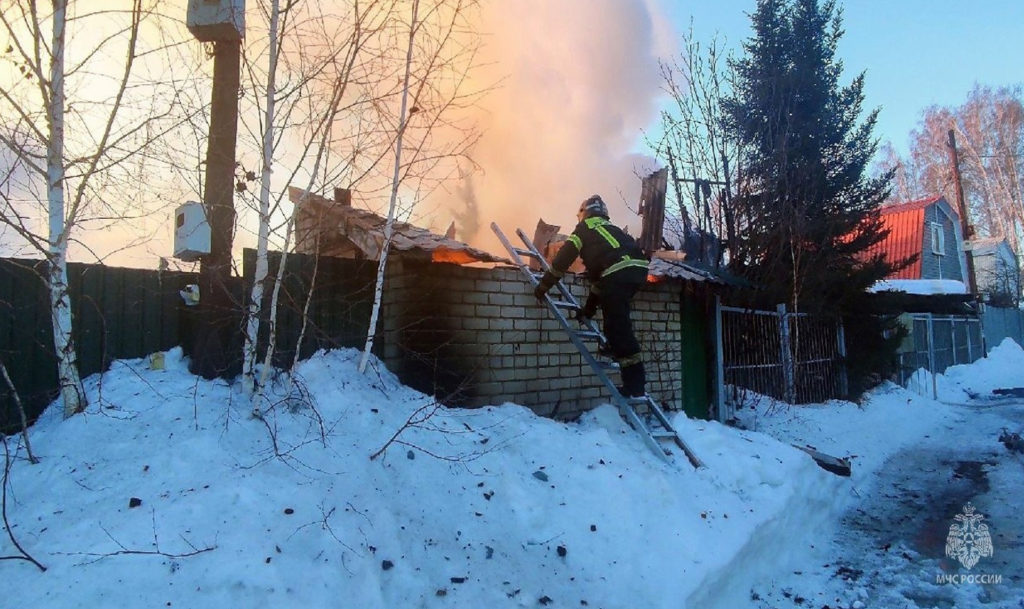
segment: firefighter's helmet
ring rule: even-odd
[[[593,195],[581,203],[579,210],[579,214],[584,218],[596,216],[600,216],[607,219],[609,215],[607,206],[599,195]]]

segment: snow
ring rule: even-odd
[[[857,404],[839,401],[793,408],[755,395],[738,411],[746,430],[677,415],[673,423],[707,467],[695,471],[681,454],[670,464],[655,457],[609,405],[568,423],[541,418],[511,403],[472,410],[448,409],[402,384],[376,360],[366,375],[357,373],[358,351],[321,352],[298,366],[293,387],[278,374],[265,419],[255,419],[238,386],[191,376],[178,348],[165,354],[163,369],[151,369],[148,358],[115,362],[107,373],[85,379],[91,407],[65,421],[56,403],[29,430],[38,465],[29,464],[20,435],[5,438],[12,457],[5,511],[14,537],[47,571],[22,560],[0,562],[7,585],[0,595],[3,607],[275,607],[697,607],[753,607],[751,591],[810,585],[840,596],[844,607],[870,600],[865,589],[844,588],[809,567],[826,562],[843,515],[856,506],[890,457],[932,435],[947,434],[957,408],[886,383]],[[973,365],[951,369],[940,379],[955,400],[1022,384],[1024,352],[1010,341]],[[823,471],[793,443],[852,459],[853,475],[846,479]],[[0,557],[20,554],[5,535],[0,541]],[[381,457],[370,458],[394,438]]]
[[[891,279],[879,281],[869,288],[869,292],[876,292],[893,291],[921,295],[952,294],[968,294],[966,286],[962,281],[954,280],[926,279]]]
[[[921,387],[934,387],[937,400],[946,403],[967,403],[990,392],[992,388],[1009,388],[1024,387],[1024,351],[1011,338],[1005,338],[1002,343],[993,348],[988,358],[983,358],[970,365],[959,365],[948,368],[943,374],[933,377],[925,370],[918,370],[912,378],[912,382]]]

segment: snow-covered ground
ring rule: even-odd
[[[994,388],[1024,388],[1024,351],[1009,339],[993,350],[989,357],[970,365],[953,367],[934,378],[920,370],[917,377],[930,394],[937,389],[940,402],[924,399],[891,385],[876,392],[862,406],[864,413],[829,406],[788,409],[788,415],[760,419],[748,415],[746,420],[779,437],[797,438],[812,429],[829,430],[824,447],[852,446],[851,436],[863,436],[865,426],[870,433],[854,463],[851,491],[856,497],[831,535],[823,535],[797,572],[781,572],[751,584],[751,607],[787,607],[970,608],[1010,609],[1024,606],[1024,524],[1019,504],[1024,488],[1024,455],[1010,451],[998,441],[1003,431],[1021,433],[1024,428],[1024,400],[991,393]],[[945,553],[950,528],[969,502],[984,518],[994,550],[969,570]],[[880,393],[906,398],[908,409],[891,409],[877,418]],[[924,417],[911,406],[919,401],[930,411]]]
[[[891,458],[913,449],[930,436],[956,445],[979,426],[964,425],[967,407],[946,405],[886,384],[862,400],[791,408],[758,398],[741,411],[747,430],[676,417],[676,427],[708,467],[694,471],[682,457],[668,465],[653,455],[608,405],[571,424],[544,419],[513,403],[472,410],[449,410],[397,382],[381,365],[363,377],[356,372],[357,352],[345,350],[319,354],[300,365],[290,394],[280,378],[274,406],[261,421],[234,387],[192,377],[177,350],[166,353],[164,370],[151,370],[148,359],[116,362],[108,373],[87,379],[91,407],[65,422],[54,406],[29,431],[38,464],[29,464],[20,436],[6,438],[11,457],[5,512],[13,537],[46,571],[24,560],[0,560],[0,608],[109,607],[360,607],[479,607],[730,608],[754,606],[871,606],[877,587],[863,579],[848,581],[822,565],[850,565],[834,557],[852,513],[871,497]],[[1024,350],[1005,342],[987,359],[942,376],[943,397],[957,403],[1000,387],[1024,386]],[[990,483],[1006,496],[1022,496],[1021,455],[1001,456],[1007,464],[989,472]],[[825,472],[791,442],[852,459],[853,475],[846,479]],[[1002,519],[1016,517],[1012,509],[978,501],[994,533],[1009,527]],[[1021,570],[1022,564],[995,565],[1002,541],[994,539],[996,555],[975,566]],[[21,555],[6,534],[0,540],[0,558]],[[1023,404],[1001,406],[1024,426]]]

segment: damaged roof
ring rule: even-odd
[[[687,281],[704,282],[721,285],[731,285],[734,283],[727,280],[722,273],[707,269],[682,259],[676,259],[663,254],[672,254],[676,252],[664,252],[658,251],[652,258],[649,265],[649,274],[657,278],[669,278]]]
[[[335,200],[294,187],[289,187],[289,200],[297,206],[298,229],[296,250],[313,250],[309,242],[316,239],[316,232],[313,227],[319,227],[320,242],[316,244],[322,253],[333,255],[340,253],[356,254],[363,258],[379,260],[384,241],[385,218],[367,210],[356,208],[337,192]],[[447,262],[457,264],[466,264],[476,262],[505,262],[506,260],[445,235],[440,235],[414,225],[396,220],[393,225],[391,244],[392,249],[436,262]]]

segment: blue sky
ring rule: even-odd
[[[962,104],[974,83],[992,86],[1024,84],[1024,0],[849,0],[843,3],[845,34],[839,44],[839,54],[844,63],[844,84],[861,71],[866,71],[866,109],[881,108],[875,134],[883,141],[890,140],[899,151],[906,152],[909,133],[919,121],[922,111],[930,105],[948,106]],[[661,0],[660,4],[676,25],[675,30],[684,32],[693,16],[694,30],[700,40],[709,40],[716,31],[739,51],[742,40],[750,35],[750,21],[746,14],[754,10],[756,0]]]

